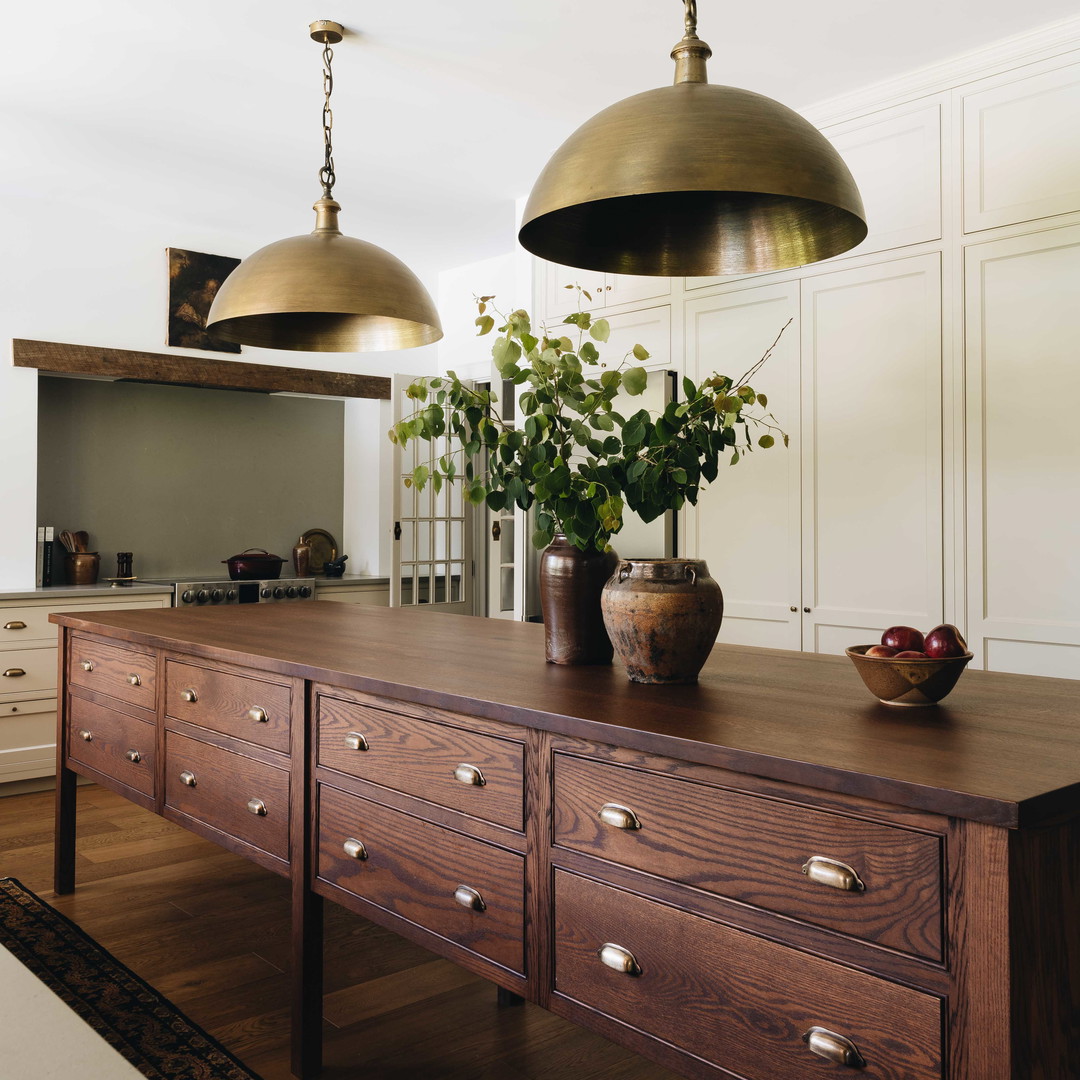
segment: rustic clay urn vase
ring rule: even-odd
[[[582,551],[560,534],[556,534],[552,542],[541,554],[539,570],[541,604],[545,628],[546,659],[550,663],[569,665],[611,664],[614,649],[605,629],[600,603],[601,592],[620,561],[615,552]]]
[[[632,681],[644,683],[694,683],[711,650],[722,621],[723,601],[721,590],[702,559],[636,559],[622,561],[603,591],[602,606],[605,624],[616,653]]]

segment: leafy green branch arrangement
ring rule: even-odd
[[[679,511],[687,502],[696,505],[702,482],[716,481],[721,459],[730,454],[729,463],[734,466],[749,452],[774,446],[778,437],[787,448],[790,440],[767,409],[767,395],[755,391],[750,383],[769,358],[792,320],[788,321],[761,358],[737,380],[717,373],[697,384],[685,376],[682,381],[683,400],[669,403],[662,414],[654,419],[643,409],[628,418],[620,431],[624,450],[618,471],[627,505],[645,521],[652,521],[668,510]]]
[[[622,442],[616,432],[626,421],[612,406],[620,390],[636,396],[647,386],[647,374],[640,364],[650,356],[639,344],[614,368],[604,368],[597,377],[587,376],[583,368],[600,363],[598,347],[609,339],[609,323],[582,311],[568,316],[564,324],[575,337],[533,334],[529,314],[519,309],[505,316],[491,305],[492,296],[478,298],[478,337],[495,330],[495,313],[502,324],[492,346],[493,360],[502,378],[522,388],[519,401],[523,424],[518,429],[499,414],[495,393],[472,388],[454,374],[416,380],[405,391],[421,405],[390,432],[391,439],[404,447],[411,437],[432,441],[449,432],[455,451],[438,459],[435,468],[417,467],[410,480],[421,490],[429,480],[439,490],[443,482],[462,481],[467,500],[498,510],[515,504],[524,509],[537,505],[534,545],[544,548],[558,531],[581,550],[604,550],[622,524],[621,472]]]
[[[492,296],[478,297],[478,337],[498,329],[491,356],[502,378],[521,388],[519,404],[524,421],[519,428],[499,415],[495,393],[470,387],[454,373],[416,380],[405,391],[418,407],[390,431],[390,439],[403,447],[413,438],[431,442],[446,436],[453,449],[429,466],[419,465],[406,481],[421,490],[430,482],[438,492],[444,483],[461,482],[466,500],[498,510],[514,505],[537,509],[533,545],[542,549],[560,532],[580,550],[604,550],[621,527],[626,505],[647,520],[696,501],[701,482],[716,479],[720,457],[730,452],[732,465],[756,445],[765,449],[775,442],[774,432],[788,442],[770,414],[761,413],[768,401],[748,384],[777,343],[738,381],[717,374],[699,384],[683,379],[684,401],[672,403],[655,419],[644,408],[627,418],[614,408],[619,395],[638,396],[648,387],[647,351],[638,344],[613,367],[603,364],[597,344],[609,341],[609,322],[579,310],[562,322],[577,339],[544,331],[534,335],[528,313],[520,309],[505,316],[491,305]]]

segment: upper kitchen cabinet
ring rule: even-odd
[[[1080,446],[1075,417],[1080,390],[1078,283],[1080,279],[1080,225],[970,246],[966,252],[968,566],[968,640],[978,662],[991,669],[1068,678],[1080,677],[1080,562],[1075,555],[1080,528]]]
[[[802,281],[802,433],[803,649],[835,653],[854,643],[873,641],[884,627],[902,623],[926,629],[943,621],[942,390],[941,279],[940,256],[935,253],[817,276]]]
[[[1058,215],[1080,210],[1080,69],[1080,63],[1076,63],[1017,78],[1017,72],[973,84],[963,92],[963,223],[967,233]]]
[[[572,268],[540,260],[534,260],[539,280],[539,296],[542,317],[549,321],[560,319],[579,310],[579,296],[575,286],[579,286],[590,294],[591,299],[581,298],[580,303],[583,309],[592,311],[667,297],[671,295],[673,279],[661,277],[646,277],[604,273]]]
[[[686,373],[697,383],[716,371],[737,378],[760,358],[789,319],[793,321],[752,385],[768,397],[768,409],[791,440],[786,450],[779,439],[774,447],[747,455],[732,469],[724,459],[718,479],[702,492],[696,510],[687,513],[686,553],[705,560],[724,593],[724,618],[718,640],[727,643],[794,649],[801,648],[800,580],[799,285],[795,282],[755,287],[687,300],[685,307]]]
[[[941,136],[942,99],[935,98],[928,103],[911,104],[823,130],[849,167],[863,199],[869,231],[861,244],[831,261],[941,239],[942,231]],[[736,279],[729,277],[686,278],[686,289],[699,289]]]

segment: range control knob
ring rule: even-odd
[[[226,598],[227,602],[236,602],[238,594],[236,589],[229,589],[226,594]]]
[[[312,590],[310,586],[304,585],[299,587],[299,594],[301,598],[309,598],[312,594]]]
[[[286,595],[290,598],[296,598],[298,595],[298,589],[294,586],[288,586],[286,589]]]
[[[271,588],[267,587],[263,587],[260,592],[261,597],[265,599],[269,599],[273,594]]]
[[[215,603],[221,602],[224,598],[224,591],[220,589],[213,589],[211,595],[211,600]]]
[[[204,589],[200,589],[196,595],[197,602],[201,604],[206,603],[209,599],[209,593]]]
[[[280,586],[273,588],[273,595],[275,599],[283,599],[285,596],[285,589]]]
[[[188,589],[181,594],[181,601],[188,604],[195,602],[196,594],[194,590]]]

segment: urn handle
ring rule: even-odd
[[[632,563],[628,562],[623,562],[619,567],[617,573],[617,582],[622,583],[632,572]]]
[[[685,576],[692,586],[696,586],[698,575],[696,567],[689,563],[685,568]]]

